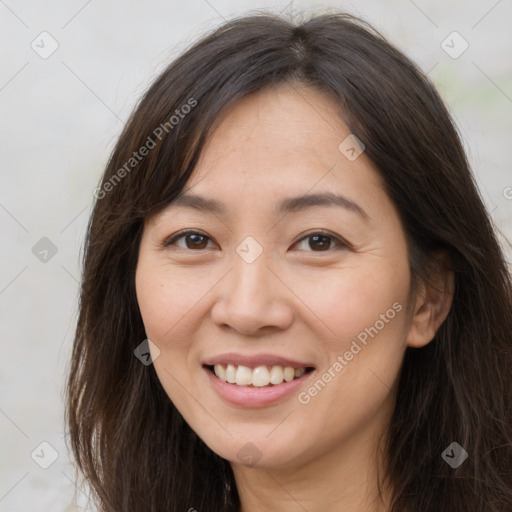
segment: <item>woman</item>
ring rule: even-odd
[[[68,386],[67,418],[73,452],[103,511],[166,510],[252,511],[332,510],[404,512],[512,510],[511,387],[511,279],[451,118],[431,83],[415,65],[363,21],[345,14],[317,16],[297,26],[274,15],[257,15],[231,21],[198,42],[162,72],[133,113],[114,150],[100,185],[87,236],[80,309]]]

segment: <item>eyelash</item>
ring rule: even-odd
[[[312,232],[305,235],[292,245],[295,245],[314,236],[318,236],[318,235],[326,237],[330,239],[341,249],[351,249],[350,244],[339,237],[325,230],[319,230]],[[194,230],[184,230],[173,235],[162,243],[163,247],[168,247],[174,244],[180,239],[192,234],[196,234],[204,237],[211,241],[211,237],[200,231]],[[311,250],[305,252],[318,252],[320,253],[333,251],[331,247],[325,251],[315,251]],[[195,252],[200,252],[206,249],[193,250],[195,249],[184,248],[184,250]]]

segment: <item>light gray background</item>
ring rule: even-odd
[[[0,415],[1,443],[0,512],[85,510],[70,506],[75,487],[73,466],[69,462],[64,442],[63,385],[73,337],[80,274],[79,257],[96,186],[114,144],[136,100],[167,63],[207,30],[234,16],[255,9],[320,12],[327,7],[340,7],[362,16],[372,23],[431,75],[460,128],[482,194],[502,237],[510,261],[512,253],[504,238],[512,239],[512,187],[510,130],[512,122],[512,0],[446,1],[407,0],[342,2],[310,2],[210,0],[128,2],[110,0],[34,1],[0,0],[0,65],[1,172],[0,203],[1,246],[0,291],[1,332]],[[31,452],[45,440],[58,452],[57,460],[46,470],[32,461]],[[470,44],[462,55],[454,60],[440,45],[455,30]],[[58,252],[44,263],[31,250],[42,237],[50,238]],[[39,35],[45,30],[58,42],[58,49],[44,60],[31,48],[32,41],[41,52],[50,49],[50,40]],[[39,447],[33,457],[40,462],[50,462],[51,448]],[[457,49],[460,43],[447,41]]]

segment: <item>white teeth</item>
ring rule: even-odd
[[[252,383],[252,373],[251,369],[245,366],[239,365],[237,370],[236,373],[236,384],[240,386],[244,386],[248,385]]]
[[[295,371],[294,368],[290,367],[285,367],[284,370],[284,380],[287,382],[289,382],[293,380],[295,375]]]
[[[257,387],[261,387],[268,386],[270,379],[270,375],[268,370],[266,366],[259,366],[253,370],[252,375],[252,385]]]
[[[282,383],[284,378],[283,368],[280,366],[273,366],[270,372],[270,383],[274,384],[274,385]]]
[[[290,382],[296,378],[302,377],[307,372],[305,368],[282,367],[278,365],[270,367],[264,366],[259,366],[253,369],[246,366],[227,364],[229,365],[216,364],[214,367],[214,373],[221,381],[242,386],[247,386],[251,385],[257,387],[264,387],[270,384],[274,385],[278,385],[284,382]]]
[[[226,371],[222,365],[218,364],[217,363],[214,367],[214,371],[217,377],[221,380],[225,382],[226,382]]]
[[[230,383],[235,383],[236,381],[236,369],[234,365],[228,364],[226,370],[226,381]]]

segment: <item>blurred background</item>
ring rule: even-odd
[[[0,366],[0,512],[52,512],[88,509],[84,489],[76,484],[75,472],[66,449],[63,413],[63,389],[76,320],[81,254],[88,219],[94,199],[93,194],[113,146],[136,101],[163,68],[202,34],[235,16],[261,9],[293,15],[321,13],[329,8],[340,8],[367,19],[430,75],[458,124],[482,195],[499,231],[508,258],[511,262],[512,216],[511,130],[512,126],[512,1],[508,0],[451,1],[433,0],[364,0],[355,2],[195,0],[184,2],[157,0],[143,2],[112,0],[27,0],[0,0],[0,155],[0,221],[2,242],[0,252],[0,335],[2,356]],[[78,502],[72,505],[75,492]]]

